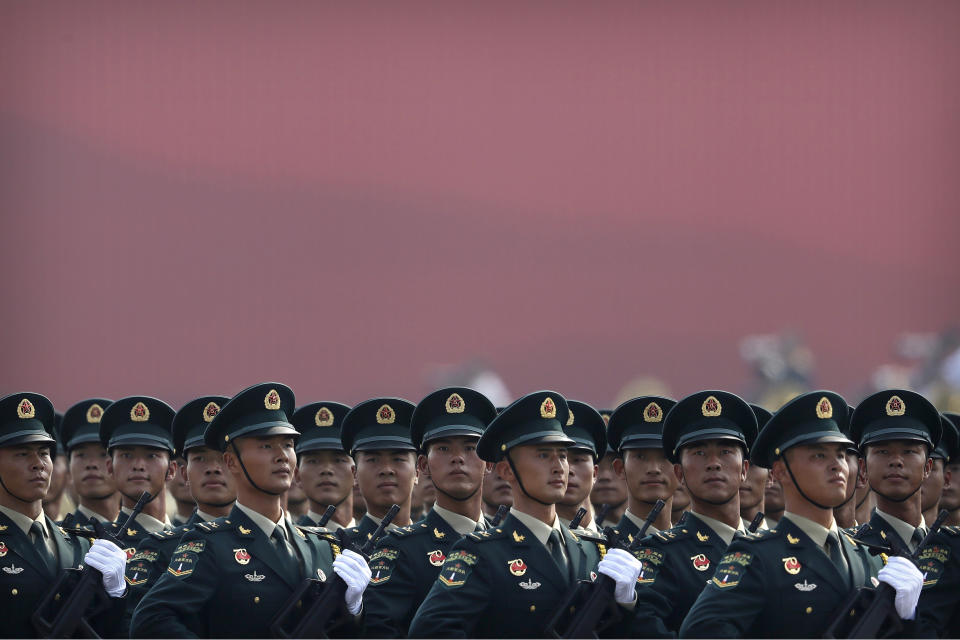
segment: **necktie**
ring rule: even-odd
[[[848,566],[840,545],[838,534],[831,531],[828,535],[826,543],[827,550],[827,554],[843,578],[846,585],[849,586],[849,573]]]
[[[563,551],[563,543],[561,539],[560,534],[555,528],[550,535],[547,546],[550,553],[560,570],[562,575],[566,578],[568,577],[567,561]]]
[[[33,543],[34,548],[42,561],[48,572],[52,574],[56,572],[56,565],[55,560],[50,553],[45,541],[44,530],[40,522],[34,521],[30,528],[30,533]]]
[[[915,529],[915,531],[911,537],[910,544],[910,551],[915,551],[919,547],[923,540],[926,534],[925,530],[919,527]]]
[[[273,543],[277,550],[283,565],[284,570],[290,575],[300,575],[300,570],[299,561],[287,542],[285,527],[277,524],[271,537]]]

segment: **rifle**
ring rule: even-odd
[[[754,533],[758,530],[760,525],[763,521],[764,517],[764,512],[757,512],[747,529],[748,533]]]
[[[881,582],[876,588],[862,587],[856,589],[846,603],[840,609],[825,633],[823,638],[887,638],[903,630],[903,624],[894,607],[896,591],[891,585]],[[944,509],[939,512],[938,516],[922,541],[912,553],[903,548],[899,543],[891,539],[889,549],[868,544],[871,553],[875,555],[882,552],[892,555],[905,557],[917,565],[922,549],[927,546],[950,513]]]
[[[503,520],[509,512],[510,508],[506,505],[500,505],[494,517],[490,523],[490,527],[493,528],[497,527]]]
[[[324,528],[329,521],[336,512],[336,505],[329,505],[320,519],[317,523],[317,528]]]
[[[601,573],[594,582],[581,580],[569,593],[548,624],[546,633],[547,637],[558,638],[596,638],[598,629],[605,613],[612,608],[612,619],[603,626],[608,626],[619,616],[613,596],[616,583],[614,579]],[[626,550],[631,552],[639,548],[640,542],[665,505],[664,500],[658,500],[646,518],[643,525]],[[623,548],[620,537],[610,526],[603,530],[609,546]]]
[[[102,587],[102,573],[90,566],[85,566],[81,569],[65,569],[37,607],[32,617],[32,623],[41,637],[52,638],[71,638],[78,629],[82,637],[91,638],[100,638],[88,620],[109,607],[111,599]],[[127,531],[135,522],[135,518],[152,498],[151,493],[143,492],[124,524],[118,537],[109,534],[98,520],[92,520],[97,538],[110,540],[122,549],[128,537]],[[63,593],[69,593],[59,607],[54,607],[54,603],[59,601]],[[74,582],[73,587],[69,586],[69,582]]]
[[[335,575],[327,583],[312,579],[306,579],[290,596],[271,623],[271,632],[274,638],[326,638],[329,622],[343,605],[347,585],[339,576]],[[353,550],[367,559],[380,537],[400,510],[399,505],[394,504],[384,517],[373,535],[361,546],[350,540],[342,528],[336,532],[344,548]],[[303,615],[291,625],[292,614],[300,608],[305,609]]]
[[[595,524],[599,527],[603,522],[608,512],[611,510],[612,506],[611,504],[603,503],[600,507],[595,516]]]
[[[574,518],[572,519],[568,528],[571,530],[577,529],[585,516],[587,512],[586,508],[580,507],[576,513]]]

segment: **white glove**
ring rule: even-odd
[[[908,559],[896,556],[892,556],[887,559],[887,564],[878,573],[877,578],[893,587],[896,591],[895,608],[901,619],[906,620],[914,619],[917,605],[923,585],[923,576],[919,569]]]
[[[109,596],[116,598],[122,597],[126,589],[125,579],[126,553],[111,541],[103,539],[96,539],[85,556],[84,563],[101,572],[104,588]]]
[[[360,613],[362,606],[362,595],[371,578],[371,571],[362,556],[351,550],[345,550],[334,560],[333,565],[334,572],[346,583],[345,601],[348,612],[352,615],[356,615]]]
[[[633,602],[635,595],[635,587],[642,568],[642,563],[626,550],[615,548],[608,551],[604,557],[598,564],[597,569],[598,573],[604,574],[616,581],[614,596],[616,602],[622,604],[629,604]]]

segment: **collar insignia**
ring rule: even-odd
[[[525,540],[525,536],[520,534],[516,531],[514,530],[512,534],[515,541],[516,542],[522,542]]]
[[[241,534],[245,535],[249,535],[252,531],[253,530],[245,528],[241,525],[238,525],[238,530]]]
[[[436,538],[440,539],[444,538],[446,534],[445,533],[440,531],[436,528],[433,528],[433,533]]]
[[[787,536],[787,540],[789,544],[795,544],[799,543],[799,538],[795,537],[788,533]]]
[[[697,531],[696,535],[698,540],[701,542],[705,542],[709,539],[709,535],[707,534],[703,534],[702,532],[698,531]]]

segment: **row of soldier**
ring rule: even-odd
[[[880,391],[853,408],[831,391],[806,393],[772,414],[725,391],[703,391],[685,398],[641,397],[606,413],[549,391],[533,393],[500,410],[471,388],[442,388],[415,405],[397,398],[375,398],[351,408],[331,401],[296,406],[290,388],[265,382],[232,397],[200,397],[176,411],[155,398],[89,399],[68,409],[56,430],[53,408],[41,394],[20,393],[0,399],[0,563],[7,636],[37,636],[36,607],[60,572],[84,564],[95,569],[112,604],[88,615],[91,626],[103,637],[260,637],[288,633],[318,593],[336,593],[336,611],[309,634],[379,637],[529,637],[564,634],[583,603],[569,595],[610,585],[602,616],[589,633],[609,637],[809,637],[847,633],[868,615],[864,603],[884,589],[892,595],[882,628],[904,637],[954,637],[960,634],[960,506],[951,476],[960,461],[956,414],[940,414],[926,398],[906,390]],[[78,508],[56,524],[41,508],[50,486],[55,441],[68,462]],[[196,506],[186,522],[174,527],[166,516],[165,487],[179,472]],[[435,503],[417,520],[414,486],[418,476],[435,488]],[[289,511],[293,488],[301,487],[308,507],[298,518]],[[929,532],[940,506],[948,510],[944,526]],[[130,514],[145,491],[150,498],[132,519]],[[100,521],[114,537],[93,531]],[[512,506],[493,516],[495,504]]]

